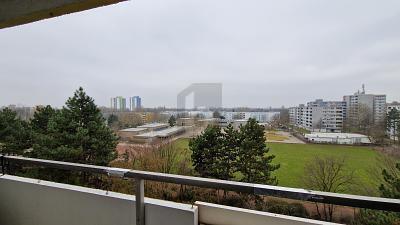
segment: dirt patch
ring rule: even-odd
[[[267,142],[277,143],[281,143],[300,144],[304,144],[306,143],[289,133],[290,132],[280,131],[267,131],[266,134]]]

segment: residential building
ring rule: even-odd
[[[343,97],[343,101],[345,101],[347,106],[346,119],[350,120],[355,120],[359,118],[363,114],[369,117],[372,123],[378,123],[383,122],[386,115],[386,95],[366,94],[365,90],[365,86],[363,84],[362,91],[358,91],[352,95],[347,95]]]
[[[252,118],[259,122],[269,122],[275,117],[279,117],[280,113],[281,112],[238,112],[222,111],[221,114],[225,119],[229,121],[238,120],[246,120],[246,121],[251,118]]]
[[[132,111],[142,108],[142,104],[140,96],[134,96],[129,98],[129,109]]]
[[[302,127],[309,130],[316,130],[330,132],[340,132],[343,128],[343,122],[346,109],[346,103],[341,101],[323,101],[322,99],[318,99],[312,102],[308,102],[306,106],[302,104],[297,107],[293,107],[289,108],[289,118],[291,124],[297,126]]]
[[[290,124],[297,126],[301,126],[302,125],[304,108],[305,108],[304,104],[301,104],[297,107],[293,107],[289,108],[289,120]]]
[[[115,111],[126,111],[127,107],[126,106],[126,99],[121,96],[118,96],[114,98],[111,98],[111,109],[113,109]]]

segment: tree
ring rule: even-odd
[[[219,163],[221,162],[219,157],[222,150],[223,144],[223,137],[220,128],[216,126],[211,126],[209,125],[203,132],[202,134],[190,140],[189,147],[192,152],[192,160],[195,171],[199,173],[199,175],[203,177],[220,178],[222,179],[223,175],[222,176],[219,170],[220,168]]]
[[[238,155],[238,151],[240,143],[240,135],[238,131],[233,128],[232,124],[230,124],[224,129],[224,133],[222,135],[223,140],[222,147],[218,154],[219,162],[218,166],[217,164],[220,179],[229,180],[233,178],[233,175],[236,169],[235,166],[236,160]]]
[[[398,130],[398,128],[400,124],[400,112],[395,108],[394,108],[390,111],[389,112],[387,116],[386,123],[387,132],[388,130],[391,139],[393,137],[395,143],[395,140],[399,133]]]
[[[384,146],[385,142],[385,140],[387,137],[386,126],[384,121],[380,122],[378,122],[371,126],[371,130],[369,133],[369,134],[373,140],[374,143],[378,145]]]
[[[255,119],[249,119],[247,123],[239,128],[239,142],[236,164],[236,171],[241,173],[242,176],[241,181],[251,183],[258,183],[276,185],[278,181],[277,181],[276,177],[272,175],[272,172],[278,169],[281,166],[278,164],[272,164],[272,160],[276,157],[273,155],[268,155],[269,149],[266,145],[266,138],[264,134],[264,127],[258,124]]]
[[[172,127],[176,125],[176,119],[172,114],[171,116],[168,121],[168,122],[171,128]]]
[[[31,143],[30,128],[28,123],[19,119],[17,116],[16,112],[8,108],[4,108],[0,113],[0,153],[12,154],[16,154],[21,155],[23,154],[25,150],[31,147]]]
[[[119,114],[118,119],[118,125],[117,129],[132,127],[136,127],[142,125],[143,123],[143,121],[142,114],[135,112],[123,112]]]
[[[342,192],[346,191],[353,182],[354,178],[354,171],[347,171],[345,167],[345,162],[344,158],[325,157],[325,158],[316,157],[306,164],[305,167],[304,176],[301,178],[306,188],[327,192]],[[315,203],[317,213],[319,218],[328,221],[332,221],[334,209],[334,205],[330,204],[323,204],[322,210],[320,209],[318,203]]]
[[[268,184],[277,184],[277,178],[271,175],[273,171],[279,168],[279,165],[270,164],[275,157],[274,155],[268,155],[269,150],[266,146],[266,141],[264,133],[264,128],[257,123],[255,119],[250,119],[247,123],[238,130],[234,130],[233,126],[229,125],[222,134],[220,127],[214,126],[208,126],[202,134],[193,139],[189,143],[189,147],[192,151],[192,159],[194,168],[201,176],[227,180],[232,179],[235,172],[240,172],[241,176],[240,180],[246,182]]]
[[[349,132],[358,132],[362,133],[366,135],[370,135],[370,131],[372,130],[372,125],[374,124],[373,113],[371,108],[364,104],[361,104],[349,107],[348,112],[348,116],[344,122],[344,129]]]
[[[79,88],[74,94],[74,96],[68,99],[65,106],[59,111],[55,111],[53,115],[46,121],[48,121],[46,134],[34,143],[32,154],[37,157],[48,159],[81,163],[100,165],[105,166],[115,158],[115,149],[117,142],[117,136],[107,127],[100,111],[94,103],[94,101],[91,97],[87,96],[83,89]],[[32,121],[39,121],[39,118],[44,119],[38,122],[39,127],[46,127],[43,122],[51,110],[47,109],[38,112]]]
[[[355,218],[353,225],[362,225],[366,224],[373,225],[400,225],[400,213],[396,212],[392,212],[382,211],[363,209]],[[382,170],[383,183],[382,183],[379,188],[382,197],[400,199],[400,163],[396,163],[395,165],[390,165],[393,163],[388,163],[390,164],[386,168]]]
[[[49,121],[51,118],[51,117],[55,115],[56,111],[57,110],[53,109],[50,105],[48,105],[44,107],[37,107],[33,117],[30,122],[32,129],[32,131],[38,133],[47,134],[48,132],[48,127]]]
[[[217,110],[213,112],[213,118],[220,118],[221,116],[221,115]]]
[[[107,119],[107,123],[109,127],[114,127],[112,126],[116,123],[118,123],[118,116],[114,114],[111,114]]]
[[[382,197],[400,199],[400,163],[397,163],[396,166],[397,171],[389,171],[385,168],[382,172],[382,174],[384,181],[384,182],[379,188],[382,194]]]

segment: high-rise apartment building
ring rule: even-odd
[[[302,104],[297,107],[293,107],[289,108],[289,115],[290,123],[296,126],[302,127],[309,130],[323,130],[329,132],[340,132],[343,128],[343,122],[346,109],[346,105],[345,102],[339,101],[323,101],[322,99],[318,99],[312,102],[308,102],[306,106]]]
[[[133,96],[135,97],[130,97],[129,100],[129,108],[131,111],[135,111],[134,110],[142,108],[142,105],[140,96]]]
[[[293,107],[289,108],[289,120],[290,124],[297,126],[301,126],[303,122],[303,114],[305,106],[304,104],[301,104],[297,107]]]
[[[111,98],[111,109],[115,110],[116,111],[126,111],[127,107],[126,106],[126,99],[121,96],[118,96],[114,98]]]
[[[293,125],[305,128],[309,130],[319,129],[320,130],[324,130],[328,132],[340,132],[343,128],[345,123],[349,126],[359,126],[360,121],[365,121],[366,118],[370,120],[371,124],[383,122],[386,115],[386,95],[382,95],[366,94],[364,84],[361,92],[359,91],[352,95],[343,96],[343,101],[323,101],[322,99],[318,99],[312,102],[307,103],[307,105],[301,105],[297,107],[293,107],[289,108],[289,115],[290,123]]]
[[[346,117],[349,121],[356,120],[360,118],[360,116],[367,116],[370,118],[371,122],[376,123],[383,122],[386,115],[386,95],[366,94],[364,84],[362,90],[363,91],[359,91],[352,95],[348,95],[343,97],[343,101],[345,101],[347,106]]]

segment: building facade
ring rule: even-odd
[[[297,107],[293,107],[289,108],[289,119],[291,124],[295,126],[301,127],[310,130],[317,130],[329,132],[340,132],[343,128],[343,122],[345,115],[346,110],[346,106],[345,102],[339,101],[323,101],[322,99],[318,99],[312,102],[308,102],[306,106],[302,104]]]
[[[347,95],[343,97],[343,101],[346,102],[347,108],[346,117],[349,121],[353,120],[357,120],[360,116],[364,115],[370,117],[371,122],[375,124],[383,122],[385,118],[386,114],[386,95],[366,94],[364,85],[363,90],[357,92],[352,95]]]
[[[132,111],[142,108],[142,101],[140,97],[141,96],[134,96],[129,98],[129,109]]]
[[[121,96],[116,96],[118,97],[111,98],[111,109],[113,109],[115,111],[126,111],[127,107],[126,106],[126,99]]]

